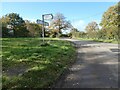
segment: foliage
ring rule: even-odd
[[[118,27],[120,26],[120,19],[119,21],[120,13],[120,2],[115,5],[110,7],[103,15],[102,20],[100,24],[101,25],[103,30],[106,30],[106,38],[108,39],[112,39],[119,40],[119,36],[120,32]]]
[[[113,27],[118,27],[118,23],[119,24],[118,22],[119,22],[120,22],[120,21],[118,21],[118,16],[120,15],[118,14],[120,11],[118,11],[118,3],[117,5],[111,6],[103,15],[102,20],[100,25],[105,28],[108,27],[115,26]]]
[[[27,20],[25,21],[27,29],[29,32],[29,37],[42,37],[42,26],[35,23],[30,22]]]
[[[106,39],[106,30],[99,30],[97,33],[97,38],[100,39]]]
[[[10,36],[8,32],[10,31],[7,29],[5,24],[3,22],[2,24],[2,28],[0,32],[2,32],[2,37],[9,37]]]
[[[81,31],[80,33],[79,31],[80,38],[87,38],[87,33]]]
[[[2,28],[0,29],[1,31],[0,32],[2,32],[2,37],[8,37],[9,35],[7,27],[7,22],[9,22],[9,18],[7,17],[2,17],[1,19],[0,17],[0,22],[2,25],[1,24]]]
[[[80,34],[78,30],[75,28],[73,28],[70,33],[71,34],[70,37],[73,38],[77,38],[81,35],[78,34]]]
[[[88,23],[88,24],[85,29],[87,32],[88,38],[96,38],[97,32],[99,29],[98,24],[97,23],[93,21],[93,22]]]
[[[12,33],[14,33],[14,37],[24,37],[28,35],[28,30],[26,29],[25,22],[22,18],[23,17],[18,16],[20,15],[16,13],[11,13],[7,14],[0,19],[0,21],[1,21],[3,25],[2,29],[3,33],[2,31],[4,37],[4,34],[5,36],[7,31],[4,30],[8,30],[10,29],[6,29],[7,25],[11,25],[13,27],[11,28],[14,32]]]
[[[51,23],[50,28],[52,28],[52,32],[51,30],[52,34],[56,35],[57,33],[58,38],[62,33],[61,29],[62,30],[65,30],[72,27],[71,23],[68,21],[66,19],[63,14],[59,13],[57,13],[54,17],[53,21]]]

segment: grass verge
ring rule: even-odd
[[[75,48],[71,46],[70,42],[58,40],[56,39],[45,39],[45,42],[49,42],[49,45],[45,46],[41,46],[40,44],[42,43],[42,39],[36,38],[3,38],[2,41],[2,53],[0,56],[1,58],[2,56],[2,67],[3,71],[2,82],[3,88],[10,88],[8,89],[17,88],[46,88],[51,86],[61,74],[75,59]]]
[[[80,40],[85,40],[89,41],[87,40],[92,41],[98,42],[111,43],[118,44],[119,42],[115,40],[110,39],[112,40],[100,39],[93,39],[89,38],[91,39],[85,38],[77,38]]]

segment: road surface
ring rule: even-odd
[[[55,88],[118,88],[118,56],[119,52],[118,45],[116,44],[104,43],[88,41],[81,41],[68,39],[64,39],[64,40],[68,40],[73,42],[77,48],[77,59],[75,63],[70,67],[68,73],[63,76],[62,76],[60,80],[56,83]]]

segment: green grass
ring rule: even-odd
[[[76,56],[75,49],[75,48],[71,46],[70,42],[57,40],[58,39],[45,39],[45,42],[49,41],[49,45],[45,46],[41,46],[42,40],[38,38],[3,38],[2,41],[2,54],[0,54],[0,57],[2,57],[2,61],[3,75],[2,82],[3,88],[10,88],[8,89],[15,88],[26,88],[24,87],[31,88],[43,88],[50,87],[62,73],[75,59],[75,54]],[[20,70],[21,69],[25,69],[25,72],[16,74],[16,72]],[[13,71],[16,69],[17,69],[17,71]],[[12,72],[12,76],[11,74]]]
[[[96,39],[88,38],[90,39],[86,38],[77,38],[80,40],[84,40],[91,41],[100,42],[111,43],[118,44],[118,41],[114,40],[110,39],[112,40],[100,39]]]

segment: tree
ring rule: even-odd
[[[6,25],[10,25],[14,28],[12,28],[14,31],[14,36],[17,37],[23,37],[27,36],[29,31],[27,29],[25,25],[25,21],[21,18],[23,17],[18,16],[20,15],[16,13],[9,13],[11,14],[7,14],[1,18],[1,20],[4,25],[4,27],[6,27],[8,26]],[[4,29],[3,27],[3,31],[4,31]]]
[[[102,18],[102,20],[100,24],[102,27],[102,29],[105,29],[107,33],[106,37],[107,35],[107,39],[114,39],[118,40],[118,36],[120,33],[119,29],[118,28],[120,25],[120,2],[116,4],[117,5],[112,6],[109,8],[108,9],[103,15]]]
[[[79,34],[80,32],[80,38],[86,38],[86,36],[87,36],[85,32],[80,31]]]
[[[88,23],[88,24],[85,29],[87,32],[89,38],[96,38],[97,32],[99,29],[99,28],[97,23],[93,21],[93,22]]]
[[[2,33],[2,37],[9,37],[9,35],[7,27],[7,22],[9,22],[9,18],[7,17],[4,17],[0,18],[1,27],[1,31],[0,32]]]
[[[99,30],[97,33],[97,38],[100,39],[106,39],[107,36],[106,35],[107,33],[105,29],[101,29],[103,30]]]
[[[78,29],[74,28],[73,27],[70,33],[72,38],[78,38],[80,35],[80,31],[79,33]]]
[[[26,25],[27,29],[29,32],[30,33],[28,33],[30,37],[37,37],[42,36],[42,26],[38,24],[30,22],[27,20],[25,20]]]
[[[117,13],[120,13],[120,11],[118,11],[118,4],[113,6],[112,6],[103,14],[101,23],[100,24],[101,26],[105,28],[105,27],[116,26],[118,27],[118,24],[120,24],[120,23],[117,23],[120,22],[120,20],[119,22],[118,19],[119,14]]]
[[[50,28],[52,28],[52,32],[53,31],[57,32],[57,36],[60,36],[62,34],[62,30],[65,30],[72,27],[71,23],[68,21],[66,19],[63,14],[59,13],[57,13],[54,17],[53,21],[51,23]],[[55,34],[56,34],[56,33],[55,32]]]

